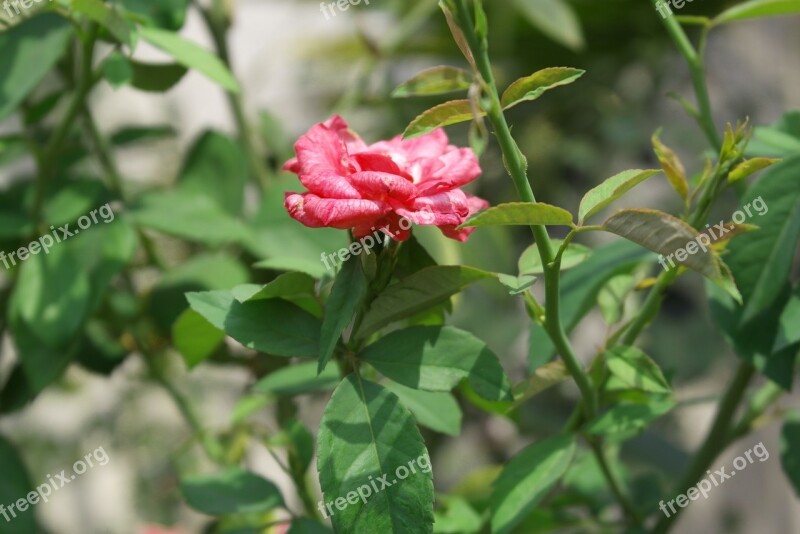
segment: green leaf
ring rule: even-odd
[[[771,167],[764,172],[760,178],[747,192],[741,202],[741,209],[750,208],[760,229],[740,235],[727,246],[726,262],[730,266],[746,305],[740,318],[743,325],[769,307],[779,296],[782,288],[789,275],[800,236],[800,180],[796,179],[800,171],[800,156],[796,156]]]
[[[514,0],[513,3],[532,25],[553,40],[574,51],[581,50],[585,44],[583,34],[580,23],[572,7],[563,0]]]
[[[181,190],[152,192],[142,197],[132,206],[130,213],[138,225],[187,240],[215,246],[247,241],[250,237],[248,228],[243,222],[227,213],[220,206],[217,200],[206,195]]]
[[[570,435],[559,435],[535,443],[525,448],[510,461],[494,484],[495,489],[491,498],[491,517],[492,533],[503,534],[512,532],[514,528],[552,488],[565,473],[574,455],[575,449],[575,438]]]
[[[605,322],[609,325],[614,325],[622,319],[625,309],[625,300],[628,295],[633,289],[636,283],[635,278],[628,274],[621,274],[610,279],[598,294],[597,301]]]
[[[310,276],[304,273],[298,272],[288,272],[280,275],[266,285],[248,284],[235,287],[232,291],[235,298],[242,303],[255,300],[263,300],[273,298],[282,298],[295,296],[303,294],[308,294],[313,295],[315,290],[315,280]]]
[[[540,70],[529,76],[517,80],[508,87],[501,98],[501,104],[504,109],[508,109],[522,102],[536,100],[545,92],[554,88],[572,83],[582,76],[585,72],[584,70],[564,67],[551,67]]]
[[[450,393],[422,391],[404,386],[393,381],[386,381],[382,385],[398,397],[403,406],[409,409],[419,424],[441,433],[456,436],[460,434],[462,415],[461,410],[454,396]]]
[[[189,69],[185,66],[174,63],[166,64],[158,64],[144,63],[130,60],[129,62],[133,71],[131,85],[136,88],[142,91],[163,93],[169,90],[182,80]]]
[[[12,298],[9,312],[12,317],[27,324],[31,330],[37,332],[37,338],[53,350],[68,344],[78,331],[89,313],[91,285],[89,276],[76,253],[73,243],[68,242],[55,245],[47,255],[42,251],[26,260],[20,268],[16,285]]]
[[[750,159],[746,160],[737,165],[728,175],[728,183],[732,184],[744,179],[755,173],[760,171],[780,161],[780,159],[760,157]]]
[[[15,503],[20,499],[24,499],[34,488],[22,459],[13,445],[2,436],[0,436],[0,471],[3,475],[3,482],[0,486],[0,503],[7,505]],[[10,513],[6,512],[10,521],[3,520],[0,524],[0,534],[28,534],[42,531],[36,523],[34,513],[35,507],[30,506],[22,513],[15,507],[16,517],[12,517]]]
[[[515,402],[515,407],[517,407],[531,398],[548,389],[568,380],[571,376],[563,361],[558,359],[538,367],[530,377],[524,381],[514,386],[513,391]]]
[[[393,322],[407,318],[443,302],[466,287],[480,280],[495,278],[494,274],[473,268],[460,266],[432,266],[418,271],[404,278],[399,282],[388,287],[373,301],[356,335],[360,338],[364,338],[379,329]]]
[[[391,97],[398,98],[417,96],[426,96],[442,94],[469,89],[472,82],[472,75],[468,71],[450,66],[438,66],[423,71],[399,86],[392,92]]]
[[[225,212],[234,216],[241,214],[243,208],[246,184],[249,176],[249,172],[245,153],[241,145],[229,136],[214,131],[206,131],[199,137],[190,150],[179,177],[178,187],[182,191],[211,199]]]
[[[698,245],[694,254],[689,254],[685,247],[691,242],[696,242],[698,235],[697,231],[685,222],[671,215],[657,210],[643,209],[627,209],[619,211],[604,222],[603,226],[605,230],[625,238],[663,256],[665,264],[672,266],[676,263],[687,267],[713,279],[721,277],[719,265],[714,255],[713,249],[707,248],[705,252]],[[677,252],[682,250],[683,254]]]
[[[243,470],[239,468],[230,468],[222,472],[208,475],[194,475],[181,478],[181,492],[189,506],[198,511],[208,515],[217,516],[242,513],[264,513],[283,506],[283,499],[279,490],[272,482],[258,475]]]
[[[590,434],[603,435],[621,439],[630,437],[645,429],[653,421],[670,411],[676,405],[670,397],[660,399],[654,399],[645,404],[632,403],[618,404],[602,414],[588,424],[586,429]]]
[[[289,357],[318,357],[321,325],[319,320],[295,305],[281,299],[260,300],[243,303],[236,301],[231,291],[211,291],[200,293],[188,293],[187,298],[192,309],[204,317],[214,326],[223,331],[246,347],[271,355]]]
[[[793,410],[787,415],[781,432],[780,445],[781,462],[784,472],[789,480],[796,494],[800,497],[800,412]]]
[[[498,276],[498,281],[509,289],[509,294],[516,295],[521,293],[533,286],[536,280],[535,276],[527,274],[523,274],[519,276],[514,276],[500,273]]]
[[[110,34],[121,43],[132,49],[135,48],[136,40],[136,36],[133,25],[120,14],[115,6],[103,3],[101,0],[70,0],[70,6],[72,10],[85,16],[89,19],[107,29]]]
[[[421,136],[442,127],[472,120],[474,116],[470,101],[468,100],[454,100],[436,106],[427,110],[414,119],[408,126],[403,135],[403,139],[408,139]]]
[[[300,422],[296,420],[292,420],[286,425],[289,444],[289,459],[290,469],[299,477],[304,477],[314,457],[314,441],[311,432]]]
[[[253,391],[264,394],[286,395],[291,396],[314,392],[334,389],[341,379],[338,369],[334,366],[326,368],[322,373],[318,373],[317,362],[304,362],[290,365],[273,372],[262,379],[253,387]]]
[[[0,34],[0,50],[4,50],[0,58],[0,121],[8,117],[31,92],[36,88],[65,52],[67,42],[74,32],[71,24],[65,19],[53,13],[44,13],[30,18]]]
[[[608,179],[585,194],[580,203],[579,210],[579,224],[582,224],[584,220],[600,211],[638,184],[661,172],[657,170],[648,170],[634,169],[622,172]]]
[[[792,14],[800,13],[800,0],[752,0],[734,6],[724,11],[712,20],[711,24],[714,26],[735,21],[764,17]]]
[[[128,59],[118,52],[114,52],[106,58],[101,67],[104,79],[114,88],[117,89],[130,83],[133,78],[133,69]]]
[[[431,532],[433,520],[433,487],[429,459],[421,436],[411,413],[401,405],[396,396],[380,386],[352,374],[338,386],[324,412],[318,439],[318,466],[320,482],[326,502],[334,505],[331,520],[336,531],[357,534],[383,533],[404,534],[411,532]],[[382,491],[375,492],[371,486],[373,480]]]
[[[625,347],[619,346],[604,352],[609,371],[627,387],[653,393],[669,393],[671,389],[661,370],[655,362],[648,356],[635,347]]]
[[[190,369],[209,358],[220,347],[226,335],[220,330],[216,328],[198,313],[188,308],[179,317],[172,328],[172,335],[173,343]]]
[[[151,27],[139,27],[139,33],[141,38],[170,55],[179,63],[191,69],[196,70],[229,91],[237,94],[240,89],[238,83],[223,62],[211,52],[173,32]]]
[[[684,202],[688,202],[689,196],[689,187],[684,166],[683,165],[675,152],[661,142],[659,137],[661,132],[656,130],[651,139],[655,153],[671,185],[683,200]]]
[[[779,328],[775,343],[773,350],[777,352],[790,346],[800,342],[800,310],[800,286],[797,286],[793,292],[782,312],[779,321]]]
[[[443,511],[437,511],[434,527],[434,534],[475,534],[481,531],[485,519],[479,515],[466,499],[460,497],[442,496],[437,496],[437,504],[445,506]]]
[[[225,289],[247,281],[249,275],[244,266],[234,257],[223,254],[198,254],[184,263],[169,270],[155,285],[149,293],[146,306],[147,314],[160,331],[166,335],[172,332],[175,323],[188,306],[185,294],[191,292]]]
[[[766,309],[753,319],[745,324],[741,324],[742,307],[736,304],[730,297],[715,286],[707,284],[712,315],[719,326],[726,340],[735,350],[739,357],[755,366],[759,371],[786,390],[791,390],[794,379],[794,369],[797,356],[797,347],[793,345],[777,350],[775,348],[780,315],[789,299],[791,289],[787,279],[781,288],[781,296]]]
[[[518,261],[518,266],[520,274],[540,274],[544,273],[544,267],[539,252],[538,247],[534,244],[525,249]],[[561,271],[567,270],[578,265],[584,261],[590,256],[592,251],[588,247],[574,243],[570,243],[567,247],[562,255],[561,262]],[[564,240],[553,239],[552,242],[554,249],[560,248]]]
[[[793,155],[800,154],[800,111],[791,111],[785,113],[779,121],[769,126],[759,126],[755,128],[753,137],[748,144],[746,150],[746,155],[750,157],[764,156],[781,158]]]
[[[362,269],[359,257],[354,256],[344,263],[334,282],[329,299],[326,303],[321,335],[319,359],[319,372],[323,371],[331,357],[342,334],[353,319],[355,313],[360,307],[367,292],[367,281]]]
[[[512,202],[498,205],[479,212],[466,221],[458,228],[497,225],[564,225],[568,226],[572,225],[572,215],[564,209],[544,203],[534,202]]]
[[[305,518],[299,518],[292,521],[291,526],[287,534],[332,534],[331,530],[319,523]]]
[[[368,347],[359,355],[360,359],[368,363],[390,379],[406,386],[422,390],[444,392],[452,390],[462,379],[467,378],[476,392],[484,398],[491,401],[512,400],[510,384],[495,354],[479,339],[467,332],[451,327],[427,326],[416,326],[390,333]]]
[[[160,0],[156,2],[152,0],[120,0],[121,5],[129,12],[133,14],[132,18],[136,18],[136,20],[143,20],[149,24],[174,31],[180,29],[184,24],[190,0]]]

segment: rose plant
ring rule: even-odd
[[[558,206],[536,198],[549,198],[545,173],[527,160],[509,112],[560,88],[575,91],[584,69],[551,66],[507,84],[491,60],[490,15],[521,12],[553,40],[574,51],[581,47],[569,2],[450,0],[414,2],[398,30],[402,38],[378,46],[363,35],[373,68],[418,32],[438,8],[461,65],[429,68],[393,90],[393,97],[427,102],[457,92],[464,97],[434,104],[388,140],[367,143],[348,127],[348,101],[364,99],[362,82],[336,107],[342,112],[312,126],[292,146],[266,112],[257,123],[246,114],[240,86],[231,72],[226,32],[232,23],[232,2],[62,0],[43,4],[15,20],[2,19],[0,121],[14,116],[10,135],[0,135],[0,165],[17,164],[22,177],[5,186],[0,204],[0,250],[18,250],[57,225],[69,225],[98,205],[114,206],[114,221],[15,264],[0,278],[0,331],[8,331],[16,357],[0,354],[0,416],[20,413],[40,396],[73,389],[67,370],[78,366],[96,375],[131,374],[158,385],[174,403],[192,435],[167,462],[168,481],[148,479],[147,498],[181,497],[184,520],[212,533],[398,533],[669,532],[683,513],[662,514],[658,504],[695,486],[727,449],[769,422],[782,422],[782,468],[800,494],[800,426],[797,413],[779,405],[793,385],[800,348],[800,292],[792,270],[800,235],[800,123],[796,112],[754,134],[747,117],[732,118],[723,130],[714,122],[703,54],[710,31],[736,21],[800,12],[797,0],[749,0],[714,16],[664,17],[664,28],[688,66],[696,103],[676,97],[707,141],[703,171],[692,174],[657,130],[648,141],[658,168],[622,170],[592,184],[573,205]],[[634,462],[623,445],[656,427],[680,406],[672,362],[650,356],[641,335],[653,324],[672,285],[682,277],[700,281],[717,333],[740,359],[699,448],[688,455],[677,478],[656,463]],[[168,92],[192,69],[226,90],[237,134],[206,131],[192,143],[173,185],[153,187],[125,180],[115,157],[122,146],[175,136],[170,128],[138,127],[104,135],[88,98],[99,84],[148,92]],[[508,356],[457,321],[459,305],[475,286],[500,294],[530,330],[527,367],[511,374]],[[215,365],[246,377],[227,421],[210,424],[194,404],[211,393],[188,394],[179,379],[199,366]],[[469,266],[447,247],[508,234],[508,226],[526,235],[515,273]],[[1,504],[35,489],[20,450],[0,435]],[[627,208],[608,212],[616,201],[661,179],[677,209]],[[753,225],[724,219],[725,235],[708,232],[722,201],[749,207],[756,199],[768,208]],[[595,309],[607,327],[585,356],[576,349],[576,328]],[[214,44],[214,53],[179,35],[188,9],[197,10]],[[489,444],[486,465],[473,465],[454,447],[478,436]],[[170,56],[168,65],[142,62],[133,55],[140,40]],[[0,520],[0,533],[42,531],[30,510],[8,526]],[[119,531],[184,532],[192,527],[146,526],[168,522],[160,515]],[[443,128],[469,122],[468,148],[453,144]],[[252,467],[253,450],[269,451],[276,473]],[[332,273],[312,258],[338,250],[344,259]],[[358,241],[382,233],[374,248],[358,255]],[[499,327],[502,320],[482,308],[475,319]],[[508,202],[505,187],[480,176],[505,174],[510,178]],[[561,413],[547,395],[558,390],[569,411]],[[447,463],[459,480],[433,479]],[[561,27],[539,14],[555,8]],[[698,40],[689,39],[685,26],[698,29]],[[658,257],[676,258],[670,269]],[[613,237],[607,245],[590,238]]]

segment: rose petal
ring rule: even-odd
[[[462,148],[451,150],[439,158],[440,166],[429,174],[424,174],[418,184],[418,189],[421,195],[427,195],[457,188],[471,182],[481,174],[480,166],[476,154],[470,149]]]
[[[371,223],[378,220],[391,211],[391,206],[384,202],[364,199],[332,199],[322,198],[310,193],[304,196],[304,213],[321,221],[322,225],[342,229],[349,229],[359,225]]]
[[[363,198],[368,198],[382,201],[391,198],[404,202],[412,201],[417,195],[416,187],[410,181],[404,177],[384,172],[366,171],[353,173],[350,177],[350,183],[361,193]]]
[[[351,171],[347,152],[344,143],[336,132],[323,125],[318,124],[298,140],[295,146],[299,169],[296,171],[301,182],[309,191],[323,197],[357,199],[362,197],[345,177]]]

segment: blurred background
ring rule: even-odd
[[[579,82],[512,111],[509,119],[527,159],[537,199],[575,211],[582,193],[620,170],[658,166],[648,140],[663,125],[662,139],[678,152],[691,175],[702,171],[706,143],[700,131],[669,92],[693,99],[689,72],[666,35],[658,15],[647,0],[572,0],[569,12],[527,11],[509,0],[487,0],[492,50],[500,86],[546,66],[572,66],[588,71]],[[228,0],[232,24],[228,37],[232,69],[241,83],[244,112],[269,150],[269,170],[282,189],[300,190],[295,177],[276,170],[291,153],[292,141],[314,124],[338,112],[369,142],[399,134],[415,116],[441,99],[389,99],[390,90],[424,68],[441,64],[464,65],[434,0],[374,0],[327,18],[316,0]],[[68,534],[141,532],[148,524],[175,525],[177,532],[201,532],[206,520],[183,505],[176,481],[181,465],[203,461],[188,454],[190,431],[171,399],[149,378],[142,360],[134,354],[105,369],[75,363],[58,382],[29,403],[18,406],[5,397],[0,405],[0,432],[17,445],[35,485],[101,446],[109,453],[109,465],[94,468],[35,510],[41,524],[48,532]],[[699,275],[684,276],[669,293],[659,319],[642,337],[647,350],[671,376],[682,405],[647,432],[624,445],[621,453],[646,492],[652,479],[663,479],[679,471],[708,428],[716,398],[732,374],[736,358],[711,323]],[[208,129],[234,135],[237,124],[224,91],[201,75],[192,71],[163,96],[100,84],[90,101],[101,130],[109,136],[129,127],[163,127],[164,135],[118,149],[120,172],[136,192],[173,184],[191,147]],[[705,53],[716,126],[748,117],[755,126],[776,122],[786,110],[800,108],[800,16],[732,24],[712,33]],[[800,502],[780,470],[776,427],[767,427],[733,446],[715,465],[721,466],[762,440],[772,455],[688,508],[675,532],[800,533]],[[461,438],[426,432],[438,490],[446,491],[464,484],[465,475],[502,463],[537,436],[554,432],[567,417],[578,395],[568,383],[535,398],[513,416],[488,415],[465,402]],[[471,288],[458,300],[450,322],[479,336],[497,353],[513,382],[523,379],[535,352],[522,302],[489,286]],[[169,370],[210,429],[226,430],[237,403],[255,380],[247,368],[215,360],[188,371],[176,355]],[[442,263],[458,262],[499,272],[516,273],[517,258],[531,242],[526,232],[492,228],[478,230],[463,246],[424,228],[416,230],[421,243]],[[495,146],[490,146],[481,163],[486,172],[470,190],[494,204],[516,199]],[[247,252],[222,244],[217,251],[237,259],[245,278],[247,265],[278,250],[299,247],[292,231],[272,233]],[[653,179],[617,204],[680,211],[680,201],[664,179]],[[290,499],[294,488],[264,443],[247,443],[247,465],[276,482]],[[198,246],[153,232],[157,245],[178,280],[199,252]],[[585,362],[594,355],[608,328],[599,311],[584,318],[572,337]],[[4,189],[33,173],[33,160],[0,152],[0,186]],[[197,9],[190,7],[181,34],[211,49],[215,43]],[[301,396],[298,416],[315,434],[327,395]],[[680,11],[686,15],[714,15],[733,2],[698,0]],[[170,286],[145,270],[137,281],[149,288],[154,307],[169,306],[157,300]],[[600,483],[578,466],[568,479],[584,492],[605,492]],[[7,381],[17,359],[8,335],[3,336],[0,383]],[[266,221],[283,219],[280,193],[259,211]],[[276,426],[277,409],[269,406],[254,417],[267,430]],[[134,57],[150,61],[166,60],[160,52],[141,42]],[[447,129],[454,144],[467,145],[467,126]],[[719,220],[735,210],[736,198],[728,198],[711,218]],[[0,123],[0,136],[19,130],[19,117]],[[317,260],[322,248],[309,245],[309,258]],[[784,406],[800,405],[796,396],[781,401]]]

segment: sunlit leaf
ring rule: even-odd
[[[505,110],[522,102],[535,100],[547,91],[554,88],[572,83],[582,76],[585,72],[584,70],[564,67],[551,67],[540,70],[529,76],[517,80],[508,87],[502,96],[501,104]]]

